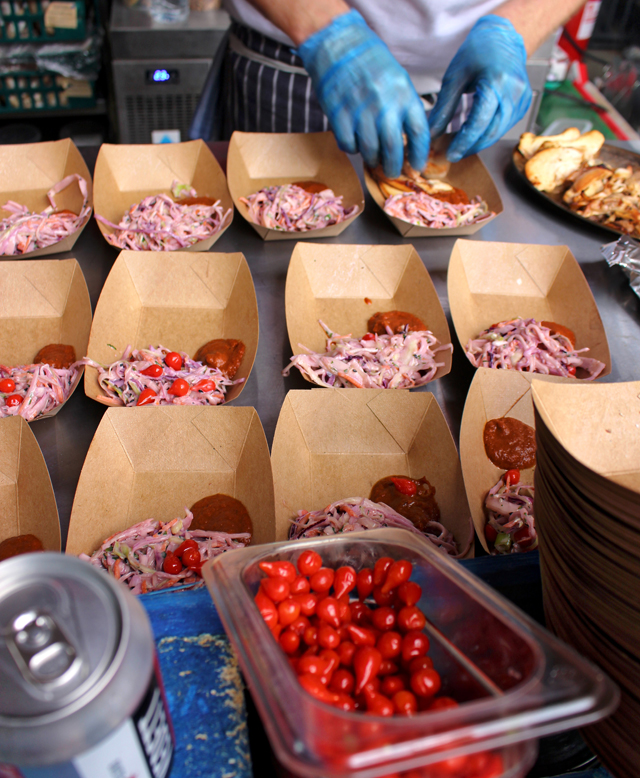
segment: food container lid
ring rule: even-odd
[[[620,693],[609,678],[452,560],[434,550],[427,541],[404,530],[384,529],[251,547],[223,554],[205,565],[203,573],[278,758],[298,775],[367,778],[428,765],[456,755],[505,746],[590,723],[610,713],[616,707]],[[443,680],[442,692],[460,701],[458,708],[406,717],[385,718],[341,711],[311,698],[300,686],[288,662],[253,602],[262,574],[257,563],[271,558],[296,561],[301,552],[312,548],[321,554],[325,566],[353,565],[357,570],[384,556],[413,562],[413,579],[421,585],[423,594],[419,606],[427,618],[426,630],[431,642],[431,655]]]

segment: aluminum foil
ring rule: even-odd
[[[621,267],[629,279],[632,290],[640,297],[640,242],[631,239],[627,237],[623,237],[616,241],[605,245],[601,247],[601,252],[610,267],[616,265]]]

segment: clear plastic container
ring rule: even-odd
[[[222,554],[203,568],[204,576],[278,759],[292,772],[307,777],[372,778],[431,765],[456,755],[492,750],[502,753],[504,778],[524,775],[535,754],[535,744],[522,742],[593,722],[613,712],[619,700],[618,689],[610,679],[492,590],[418,536],[403,530],[386,529],[250,547]],[[411,718],[399,717],[386,718],[340,711],[311,697],[301,688],[280,646],[275,641],[253,601],[263,575],[257,563],[269,559],[295,560],[306,548],[318,551],[328,568],[349,564],[357,570],[373,566],[378,558],[407,559],[413,563],[413,579],[421,585],[423,593],[419,606],[427,618],[426,632],[431,640],[430,653],[443,682],[441,693],[455,698],[461,704],[455,709],[422,712]]]

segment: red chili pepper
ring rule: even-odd
[[[458,703],[453,699],[449,697],[444,696],[433,699],[429,708],[429,710],[443,710],[458,707]]]
[[[399,585],[397,592],[398,599],[406,605],[409,606],[417,604],[421,598],[422,592],[420,585],[415,582],[407,581]]]
[[[518,485],[520,478],[520,471],[516,469],[511,469],[506,472],[505,477],[505,482],[508,486],[511,485]]]
[[[364,625],[370,623],[372,614],[372,611],[364,604],[360,602],[354,602],[350,604],[351,617],[351,621],[359,625]]]
[[[286,627],[292,624],[300,615],[300,604],[292,599],[290,598],[279,603],[277,607],[279,623]]]
[[[320,701],[332,704],[337,703],[340,699],[339,695],[329,691],[318,677],[310,674],[303,674],[298,676],[298,680],[301,685],[307,692]]]
[[[413,716],[417,711],[418,708],[416,696],[407,690],[400,690],[393,695],[392,700],[395,710],[399,715],[408,716]],[[454,773],[456,776],[458,773]]]
[[[318,640],[318,628],[310,624],[310,625],[306,627],[303,633],[302,638],[304,643],[309,646],[317,646]]]
[[[168,393],[177,397],[182,397],[187,395],[190,390],[188,382],[181,378],[177,378],[179,379],[175,379],[171,386],[167,391]]]
[[[336,570],[336,572],[333,584],[334,588],[334,597],[339,598],[345,594],[351,592],[356,585],[356,572],[354,568],[350,566],[342,566]]]
[[[214,381],[210,379],[201,379],[191,388],[196,391],[206,392],[210,392],[215,390],[216,386]]]
[[[327,597],[318,602],[316,609],[316,615],[320,619],[336,629],[340,626],[339,608],[339,604],[335,598],[331,597]]]
[[[393,675],[398,673],[399,669],[398,665],[389,659],[383,659],[378,673],[381,677],[386,676]]]
[[[261,580],[260,585],[267,596],[275,603],[281,602],[288,598],[290,594],[290,586],[288,582],[281,578],[265,578]]]
[[[338,668],[333,674],[330,683],[328,684],[328,688],[335,693],[342,693],[348,695],[352,693],[355,685],[355,679],[352,673],[343,668]]]
[[[354,654],[353,665],[356,682],[355,689],[355,693],[359,694],[367,684],[377,676],[382,661],[382,657],[380,652],[377,648],[366,645],[361,645]]]
[[[425,655],[429,649],[430,644],[429,639],[423,632],[417,631],[410,631],[405,634],[402,643],[402,658],[403,662],[407,663],[414,659]]]
[[[324,657],[307,655],[302,657],[298,660],[297,669],[298,674],[308,674],[316,676],[320,678],[325,675],[329,667],[329,661]]]
[[[310,586],[309,582],[307,578],[303,576],[296,576],[296,577],[291,584],[290,589],[292,595],[297,594],[305,594],[310,592]]]
[[[142,406],[150,404],[155,404],[154,399],[158,394],[152,389],[147,387],[141,391],[136,402],[136,406]]]
[[[376,640],[375,633],[370,629],[353,624],[348,624],[347,628],[352,641],[357,646],[363,646],[372,647],[376,645]]]
[[[163,367],[157,364],[153,364],[140,372],[144,375],[154,378],[159,378],[163,373]]]
[[[375,609],[372,615],[372,622],[374,627],[382,632],[385,632],[393,629],[396,622],[396,612],[390,606],[386,606]]]
[[[336,630],[326,623],[322,623],[318,628],[318,643],[322,648],[335,649],[340,645],[340,638]]]
[[[391,478],[396,490],[402,494],[409,496],[415,496],[417,492],[417,485],[415,481],[411,479],[407,478]]]
[[[373,592],[373,598],[377,605],[382,607],[387,606],[392,606],[395,600],[395,592],[392,591],[387,593],[383,593],[381,586],[375,586]]]
[[[381,594],[387,594],[403,583],[409,580],[412,570],[412,564],[406,560],[399,560],[394,562],[389,568],[384,582],[381,587]]]
[[[572,365],[568,367],[567,370],[570,375],[575,376],[576,374],[576,367],[573,365]]]
[[[171,553],[167,553],[164,559],[163,564],[163,572],[173,575],[178,574],[183,568],[182,562],[178,557]]]
[[[290,655],[295,653],[298,649],[300,645],[300,639],[299,635],[290,629],[287,629],[281,633],[279,637],[279,641],[280,645],[285,652]]]
[[[327,669],[322,675],[323,681],[328,684],[332,678],[333,675],[340,665],[340,659],[338,654],[335,650],[329,649],[324,649],[319,652],[318,656],[327,662]]]
[[[485,526],[485,537],[488,543],[494,544],[497,537],[497,530],[490,524],[488,522]]]
[[[308,618],[300,614],[288,627],[294,631],[302,638],[306,629],[311,626]]]
[[[274,626],[278,623],[278,615],[276,607],[272,600],[261,590],[259,590],[254,599],[255,602],[264,620],[270,628]]]
[[[416,631],[421,631],[424,627],[426,623],[426,618],[420,609],[415,606],[404,606],[399,612],[397,618],[397,623],[399,630],[403,632]]]
[[[375,645],[381,653],[384,659],[394,659],[400,655],[402,647],[402,637],[399,632],[390,631],[382,634]]]
[[[368,332],[363,335],[362,340],[365,341],[375,340],[375,334],[376,333]]]
[[[341,665],[348,667],[352,666],[353,661],[353,657],[357,648],[355,644],[348,640],[343,640],[336,650],[340,658]]]
[[[382,557],[375,562],[373,573],[373,583],[374,587],[380,587],[384,582],[388,570],[393,563],[393,559],[389,557]]]
[[[423,697],[432,697],[439,691],[441,684],[441,680],[439,675],[433,668],[428,669],[422,669],[412,673],[410,680],[411,688],[416,695]]]
[[[431,669],[434,665],[433,661],[430,657],[426,656],[420,656],[411,660],[408,667],[409,673],[414,673],[422,669]]]
[[[189,539],[184,541],[178,546],[174,552],[176,556],[181,557],[186,550],[190,548],[194,549],[198,549],[198,543],[193,539]]]
[[[322,567],[322,559],[318,553],[312,550],[306,550],[301,553],[297,561],[297,566],[301,575],[309,576],[312,575]]]
[[[296,579],[297,575],[296,569],[292,563],[287,561],[261,561],[258,566],[269,578],[282,578],[291,584]]]
[[[380,692],[386,696],[392,698],[394,694],[406,688],[404,678],[399,675],[388,675],[382,679]]]
[[[322,567],[310,576],[310,585],[312,590],[318,592],[328,592],[333,584],[335,573],[333,569],[329,568],[322,568]]]
[[[317,596],[309,591],[308,593],[298,594],[293,595],[292,598],[296,601],[300,603],[301,609],[301,613],[305,616],[309,617],[315,614],[317,603]]]
[[[366,599],[370,595],[373,590],[373,571],[369,568],[364,568],[358,572],[356,578],[356,585],[358,596],[361,601]]]
[[[392,702],[382,694],[377,693],[367,697],[367,713],[374,715],[382,716],[386,717],[393,716],[395,708]]]
[[[7,378],[0,381],[0,393],[4,393],[9,394],[15,391],[15,383],[11,378]]]
[[[340,621],[343,625],[351,622],[352,618],[350,605],[345,603],[341,601],[338,601],[338,613]]]

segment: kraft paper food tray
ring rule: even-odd
[[[15,535],[32,534],[41,540],[45,549],[49,551],[61,551],[61,531],[56,503],[50,477],[39,445],[27,422],[19,416],[0,418],[0,542]]]
[[[233,218],[233,206],[223,171],[210,150],[202,140],[173,144],[125,145],[102,144],[97,159],[94,172],[95,190],[95,213],[117,225],[130,206],[138,203],[147,196],[163,193],[170,195],[173,181],[192,186],[200,197],[210,197],[220,201],[224,213],[231,212],[226,218],[221,229],[211,237],[183,249],[189,251],[207,251],[229,227]],[[115,233],[114,229],[98,221],[98,227],[104,236]]]
[[[640,492],[640,382],[627,382],[611,384],[551,384],[535,379],[532,383],[532,394],[535,405],[546,425],[561,445],[578,461],[600,475],[635,492]]]
[[[431,393],[392,392],[375,389],[364,389],[356,392],[343,389],[290,390],[285,399],[278,420],[272,445],[272,464],[275,496],[276,540],[287,540],[291,520],[300,509],[319,510],[338,500],[353,497],[369,497],[372,486],[381,478],[392,475],[404,475],[414,478],[426,477],[436,490],[435,496],[441,511],[441,521],[453,534],[462,550],[473,533],[458,454],[452,437],[439,405]],[[473,543],[466,556],[473,557]]]
[[[413,246],[323,245],[298,243],[294,248],[288,270],[286,283],[285,304],[288,333],[293,354],[301,354],[300,344],[320,353],[325,351],[326,335],[318,323],[319,318],[335,332],[345,335],[351,333],[357,338],[367,332],[367,320],[378,311],[402,310],[418,316],[434,334],[443,345],[452,342],[446,318],[433,283],[422,261]],[[437,361],[445,364],[437,370],[434,380],[442,377],[450,372],[452,359],[451,349],[437,353]]]
[[[223,493],[239,499],[249,511],[253,526],[253,543],[271,542],[275,539],[273,488],[268,446],[260,420],[254,407],[206,407],[192,406],[170,407],[149,406],[145,408],[111,408],[106,411],[94,436],[82,469],[72,509],[66,551],[71,554],[92,553],[108,537],[148,518],[166,521],[185,515],[185,510],[204,497],[217,493]]]
[[[257,350],[259,330],[257,303],[251,273],[242,253],[155,252],[152,260],[142,252],[122,250],[110,271],[97,304],[89,341],[88,356],[101,364],[109,364],[119,359],[129,343],[135,348],[162,345],[173,350],[187,352],[192,358],[200,347],[214,338],[235,338],[245,343],[246,351],[235,378],[245,378],[244,382],[228,388],[227,401],[236,398],[244,387],[251,371]],[[94,400],[101,394],[96,369],[87,366],[85,376],[85,393]]]
[[[460,344],[464,348],[469,340],[496,322],[518,317],[550,321],[566,326],[576,334],[576,349],[588,347],[585,356],[597,359],[606,365],[600,377],[611,373],[611,359],[605,330],[591,291],[579,265],[568,247],[511,243],[469,241],[458,239],[453,248],[449,262],[447,282],[450,312]]]
[[[517,419],[535,428],[535,422],[531,391],[531,383],[535,374],[516,371],[479,368],[475,374],[466,399],[460,429],[460,457],[466,492],[476,532],[485,550],[489,551],[484,532],[486,517],[484,510],[484,501],[488,492],[498,481],[505,471],[492,463],[485,452],[483,434],[486,421],[507,416]],[[521,471],[521,482],[533,485],[534,468]],[[562,377],[544,376],[543,381],[564,382],[571,380]]]
[[[236,209],[264,240],[294,240],[331,237],[341,234],[364,210],[364,194],[358,177],[347,155],[338,148],[333,133],[252,133],[234,132],[230,141],[227,160],[228,184]],[[306,232],[288,232],[267,228],[253,223],[248,216],[248,207],[238,198],[248,196],[267,186],[287,184],[310,180],[325,184],[338,196],[342,196],[344,208],[358,205],[358,211],[342,223]]]
[[[93,207],[93,194],[91,176],[83,157],[71,139],[30,144],[0,145],[0,206],[10,200],[26,206],[30,211],[39,213],[51,205],[46,193],[68,175],[77,174],[86,180],[89,207]],[[90,212],[79,228],[72,234],[52,245],[19,255],[1,255],[10,258],[32,258],[70,251],[91,217]],[[79,215],[84,200],[76,182],[54,196],[57,210],[70,210]],[[0,217],[5,218],[10,214],[0,209]]]
[[[464,191],[470,199],[479,196],[486,202],[493,215],[476,224],[447,229],[418,226],[384,213],[385,198],[378,185],[365,165],[364,178],[367,189],[377,205],[392,223],[401,235],[407,238],[422,237],[447,237],[463,235],[471,235],[475,233],[502,213],[504,209],[499,192],[488,170],[477,155],[473,155],[456,163],[452,163],[447,174],[441,177],[442,180]],[[448,143],[448,137],[441,140],[439,147]]]
[[[77,359],[81,359],[86,353],[91,325],[91,304],[86,282],[76,259],[63,259],[3,261],[0,265],[0,364],[11,366],[33,363],[33,359],[41,348],[51,343],[61,343],[74,346]],[[62,403],[38,419],[55,415],[63,407]],[[83,374],[80,368],[73,392]]]

